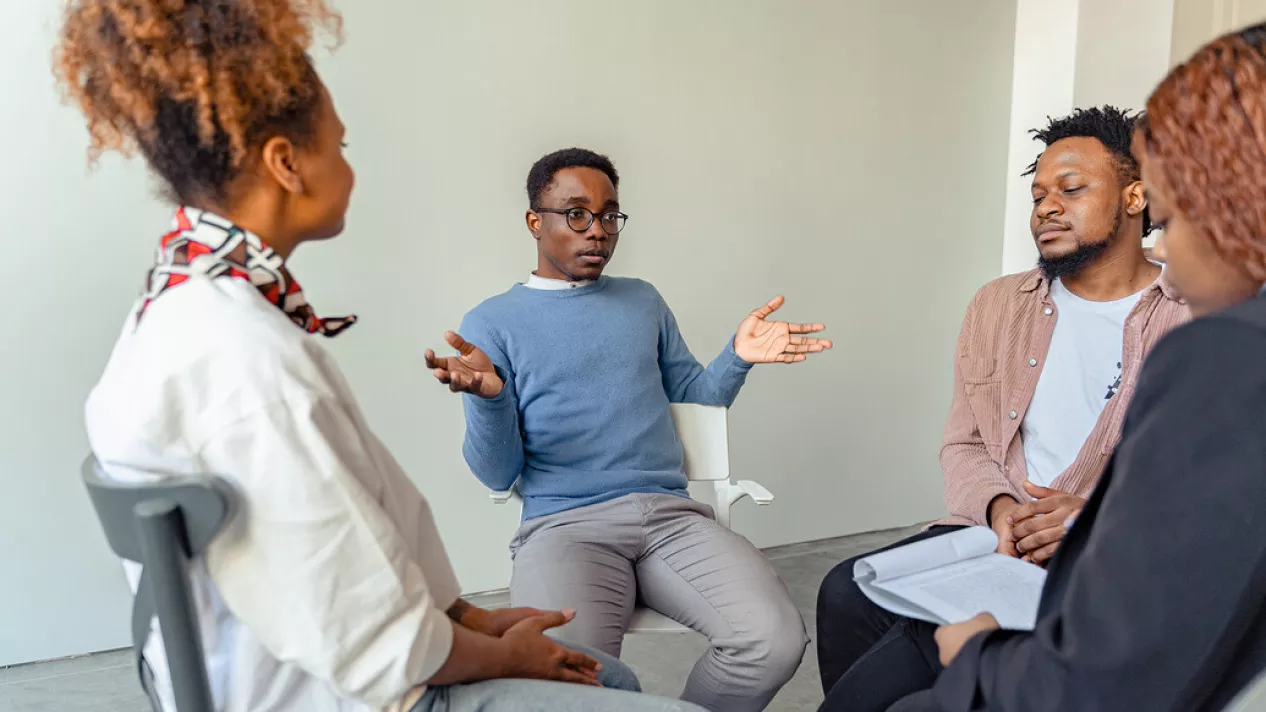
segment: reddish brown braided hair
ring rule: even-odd
[[[1230,261],[1266,270],[1266,23],[1223,36],[1200,49],[1194,56],[1171,71],[1148,100],[1146,116],[1135,137],[1135,152],[1159,180],[1177,210],[1208,232],[1215,248]]]

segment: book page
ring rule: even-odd
[[[997,535],[988,527],[978,526],[927,539],[863,558],[856,563],[854,569],[854,580],[884,581],[935,568],[963,560],[987,555],[996,551],[998,544]]]
[[[919,572],[899,578],[872,582],[873,586],[884,594],[904,602],[899,613],[939,624],[963,622],[983,612],[992,613],[1003,629],[1030,630],[1035,626],[1040,599],[1046,573],[1041,567],[1007,556],[995,553]],[[911,615],[920,611],[928,612],[927,616]]]

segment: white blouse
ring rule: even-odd
[[[366,423],[345,380],[319,339],[303,332],[245,280],[193,278],[152,302],[138,327],[130,316],[104,373],[86,404],[86,426],[92,448],[109,477],[132,482],[199,473],[222,475],[238,489],[244,506],[195,570],[195,588],[212,687],[218,710],[296,712],[406,711],[423,694],[420,685],[445,663],[452,644],[452,624],[445,612],[461,592],[426,501]],[[145,652],[167,712],[176,712],[156,624]],[[134,591],[140,565],[124,562]]]

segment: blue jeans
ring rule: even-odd
[[[684,702],[641,694],[640,685],[634,673],[617,659],[597,651],[569,644],[571,648],[597,659],[603,667],[597,677],[603,688],[569,683],[536,680],[504,679],[429,688],[410,712],[587,712],[594,710],[617,712],[704,712],[701,708]]]

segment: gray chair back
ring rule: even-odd
[[[113,481],[104,476],[95,457],[91,456],[83,463],[81,475],[112,551],[119,557],[140,563],[143,568],[132,611],[131,634],[141,683],[155,710],[161,711],[149,666],[143,658],[154,616],[158,618],[178,712],[213,712],[214,704],[206,671],[204,653],[190,575],[191,561],[201,555],[234,514],[236,500],[232,489],[225,480],[211,476],[174,477],[157,483],[136,484]]]

